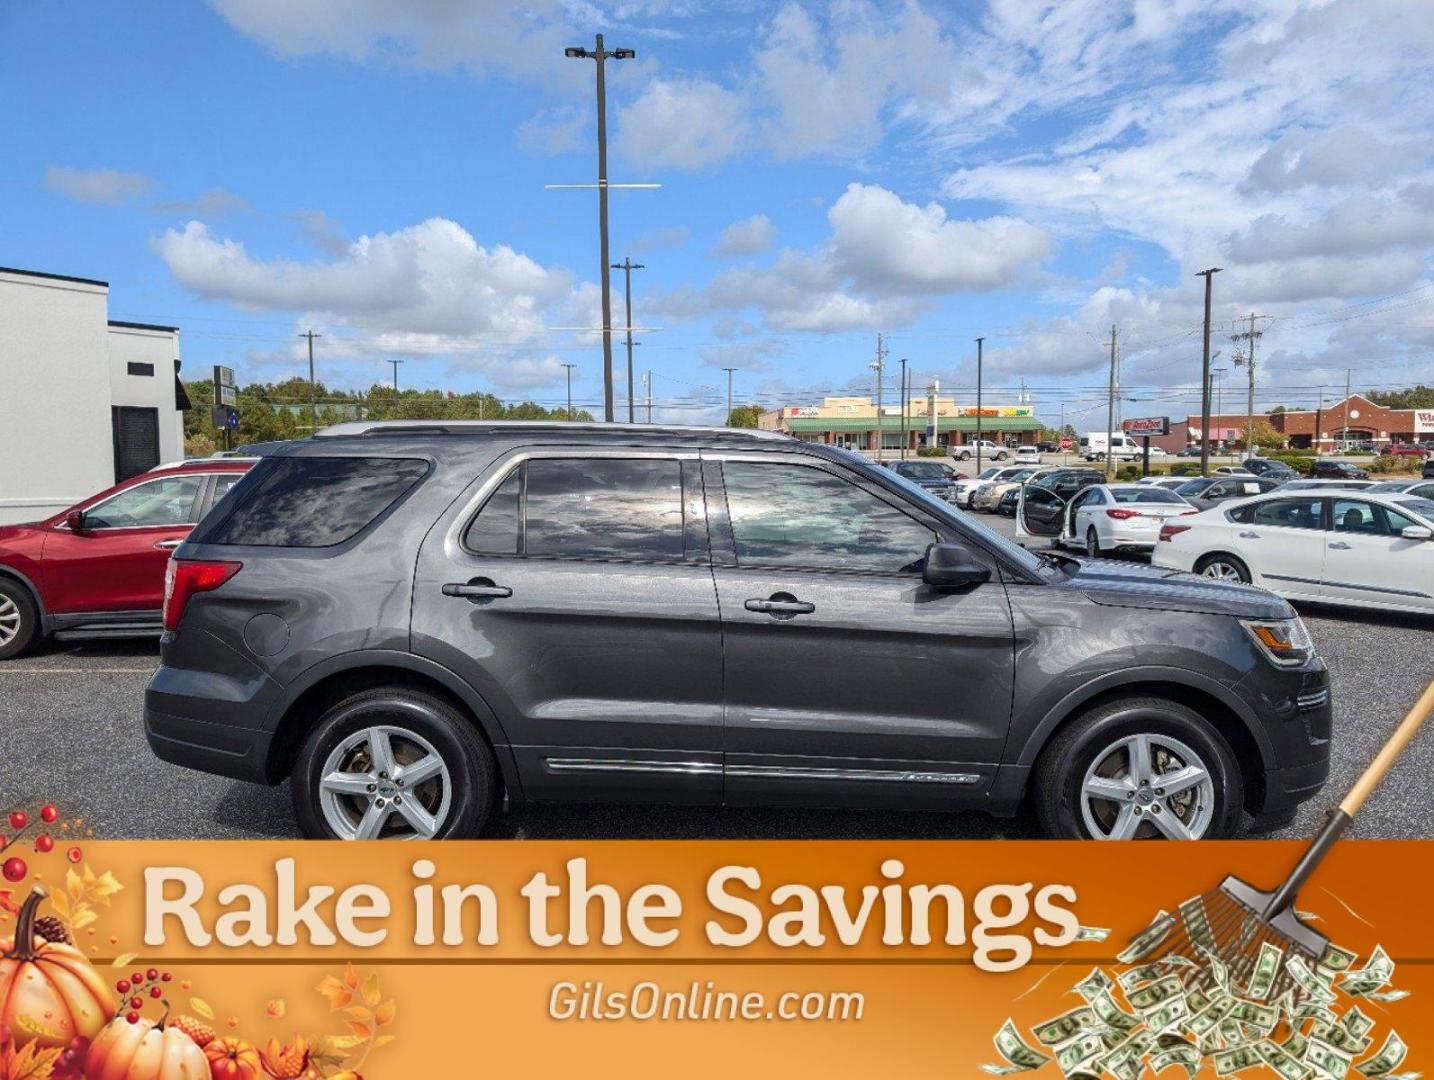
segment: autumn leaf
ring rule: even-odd
[[[72,868],[66,871],[66,890],[71,900],[78,902],[84,898],[84,883],[82,877]]]
[[[370,973],[362,982],[362,995],[365,1003],[371,1007],[377,1005],[381,998],[379,979],[376,973]]]
[[[354,1006],[345,1010],[345,1014],[349,1019],[365,1023],[372,1021],[372,1015],[369,1009],[363,1006]]]
[[[365,1041],[372,1036],[372,1029],[367,1025],[356,1020],[349,1020],[347,1023],[348,1029]]]
[[[8,1066],[3,1073],[4,1080],[50,1080],[64,1047],[40,1048],[38,1043],[31,1042],[17,1052],[9,1054]],[[4,1055],[0,1053],[0,1064],[5,1064]]]
[[[15,902],[13,898],[13,892],[7,889],[5,890],[0,890],[0,910],[5,910],[17,916],[21,910],[21,905]]]
[[[281,1018],[285,1015],[286,1009],[286,1003],[284,999],[273,999],[268,1002],[266,1006],[266,1012],[269,1017],[274,1018]]]
[[[380,1027],[385,1026],[393,1022],[396,1012],[396,1004],[394,1000],[390,999],[382,1004],[375,1010],[374,1017],[375,1021]]]
[[[136,959],[137,954],[133,952],[129,952],[117,956],[111,963],[112,967],[127,967]]]
[[[346,965],[344,977],[344,984],[351,989],[357,989],[359,985],[359,980],[352,963]]]
[[[353,999],[352,991],[339,979],[333,976],[326,976],[316,989],[329,1001],[331,1012],[349,1006]]]
[[[356,1035],[341,1035],[339,1036],[330,1036],[325,1040],[325,1044],[334,1051],[340,1051],[349,1050],[362,1044],[366,1039]]]
[[[373,1045],[376,1050],[394,1041],[396,1036],[389,1034],[385,1034],[377,1037],[374,1041]]]
[[[193,1011],[201,1017],[207,1020],[213,1020],[215,1017],[215,1012],[208,1002],[203,999],[196,997],[190,998],[190,1006]]]

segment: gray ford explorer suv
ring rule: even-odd
[[[145,725],[152,750],[168,762],[265,784],[290,780],[300,827],[312,838],[476,836],[504,799],[980,809],[1008,816],[1026,799],[1055,837],[1224,837],[1237,831],[1243,811],[1272,823],[1317,792],[1327,777],[1331,712],[1327,672],[1290,605],[1262,589],[1133,565],[1024,550],[899,475],[838,449],[754,431],[524,422],[342,423],[263,458],[192,532],[170,563],[161,664],[146,692]]]

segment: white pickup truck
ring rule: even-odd
[[[959,447],[952,447],[952,456],[960,460],[971,460],[977,456],[977,447],[980,446],[980,455],[983,461],[987,460],[999,462],[1007,460],[1011,455],[1008,449],[989,440],[973,440]]]

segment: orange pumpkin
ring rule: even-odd
[[[91,1045],[85,1064],[85,1080],[210,1080],[210,1065],[205,1053],[182,1029],[142,1018],[133,1024],[121,1016],[108,1023]]]
[[[260,1060],[258,1051],[248,1043],[234,1036],[228,1036],[221,1038],[216,1038],[207,1043],[204,1050],[209,1062],[213,1080],[253,1080],[260,1075]]]
[[[37,886],[23,904],[13,939],[0,944],[0,1026],[9,1028],[16,1049],[34,1040],[40,1047],[65,1047],[78,1036],[93,1040],[113,1013],[116,1005],[110,990],[80,951],[68,944],[47,941],[34,932],[37,908],[47,893]]]

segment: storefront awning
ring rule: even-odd
[[[880,429],[885,432],[898,432],[902,429],[901,418],[897,416],[883,416],[878,424],[876,416],[854,417],[784,417],[781,422],[786,429],[794,433],[864,433]],[[985,417],[980,420],[982,432],[1020,432],[1041,430],[1044,426],[1040,420],[1030,417]],[[977,429],[977,417],[938,417],[938,432],[974,433]],[[922,434],[927,428],[925,417],[908,417],[906,428]]]

